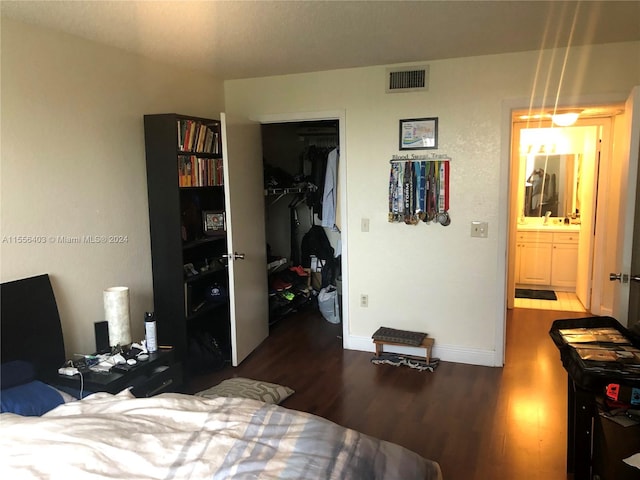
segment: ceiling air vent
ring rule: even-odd
[[[410,67],[394,68],[387,69],[387,76],[386,93],[417,91],[427,91],[428,89],[429,66]]]

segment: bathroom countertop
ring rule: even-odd
[[[553,222],[549,221],[551,222],[547,224],[517,224],[517,231],[538,231],[561,232],[579,232],[581,225],[577,224],[572,224],[566,225],[562,223]]]

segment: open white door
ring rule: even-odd
[[[640,207],[637,206],[640,201],[640,166],[636,186],[636,208],[634,224],[633,242],[630,283],[628,314],[628,328],[634,328],[635,333],[640,333]]]
[[[638,177],[638,159],[640,151],[640,86],[635,86],[625,104],[626,138],[624,142],[625,150],[620,158],[622,175],[620,185],[620,220],[617,234],[616,271],[611,273],[611,279],[616,281],[613,298],[613,315],[622,325],[628,325],[629,319],[630,285],[630,273],[638,274],[640,272],[631,272],[633,245],[634,222],[636,206],[636,192]]]
[[[268,335],[268,289],[267,284],[263,181],[263,168],[260,125],[247,119],[233,118],[221,113],[227,231],[227,240],[229,259],[229,284],[232,362],[235,367],[250,354]]]
[[[602,147],[604,134],[609,134],[609,120],[604,121],[599,119],[596,123],[605,122],[601,125],[586,127],[585,139],[589,138],[593,148],[585,148],[583,155],[580,178],[580,200],[581,228],[578,251],[578,262],[576,280],[576,295],[587,311],[591,310],[591,294],[593,261],[595,208],[596,202],[596,174]]]
[[[588,206],[592,208],[581,210],[581,229],[578,248],[578,261],[576,279],[576,295],[586,310],[590,312],[591,306],[591,277],[593,254],[594,232],[593,224],[594,216],[592,205]],[[594,175],[584,175],[586,181],[584,182],[585,190],[591,192],[595,192],[595,180]],[[595,195],[590,196],[595,200]]]

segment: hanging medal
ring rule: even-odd
[[[425,223],[428,222],[428,218],[429,202],[431,187],[430,166],[430,162],[426,161],[425,164],[425,188],[424,211],[424,217],[422,219]]]
[[[398,222],[402,221],[403,217],[404,207],[404,194],[403,190],[404,178],[404,163],[396,163],[396,206],[397,210],[395,214],[395,221]]]
[[[397,211],[398,211],[397,202],[397,164],[392,162],[390,170],[389,187],[389,206],[388,221],[392,222],[396,221]]]
[[[415,225],[419,222],[418,209],[419,209],[418,202],[419,194],[420,168],[420,164],[416,161],[412,161],[412,174],[411,207],[411,224]]]
[[[404,199],[404,222],[407,224],[412,224],[412,215],[414,214],[413,201],[413,191],[414,187],[413,182],[413,163],[409,161],[405,163],[405,166],[403,191]]]
[[[437,220],[442,226],[448,226],[451,222],[448,212],[449,206],[449,161],[440,162],[440,172],[439,205]]]
[[[418,195],[417,214],[419,219],[424,221],[426,217],[425,196],[426,198],[426,162],[422,161],[419,164],[419,172],[418,176],[419,180],[418,185]]]
[[[436,209],[437,193],[435,177],[435,162],[429,162],[429,187],[427,203],[427,221],[429,222],[434,220],[436,216]]]

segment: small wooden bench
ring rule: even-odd
[[[404,343],[393,342],[382,340],[373,340],[376,350],[376,356],[380,356],[383,351],[384,345],[399,346],[405,347],[420,348],[424,348],[426,352],[425,356],[427,364],[430,364],[431,354],[432,348],[434,344],[434,338],[426,336],[422,341],[420,345],[411,345]]]

